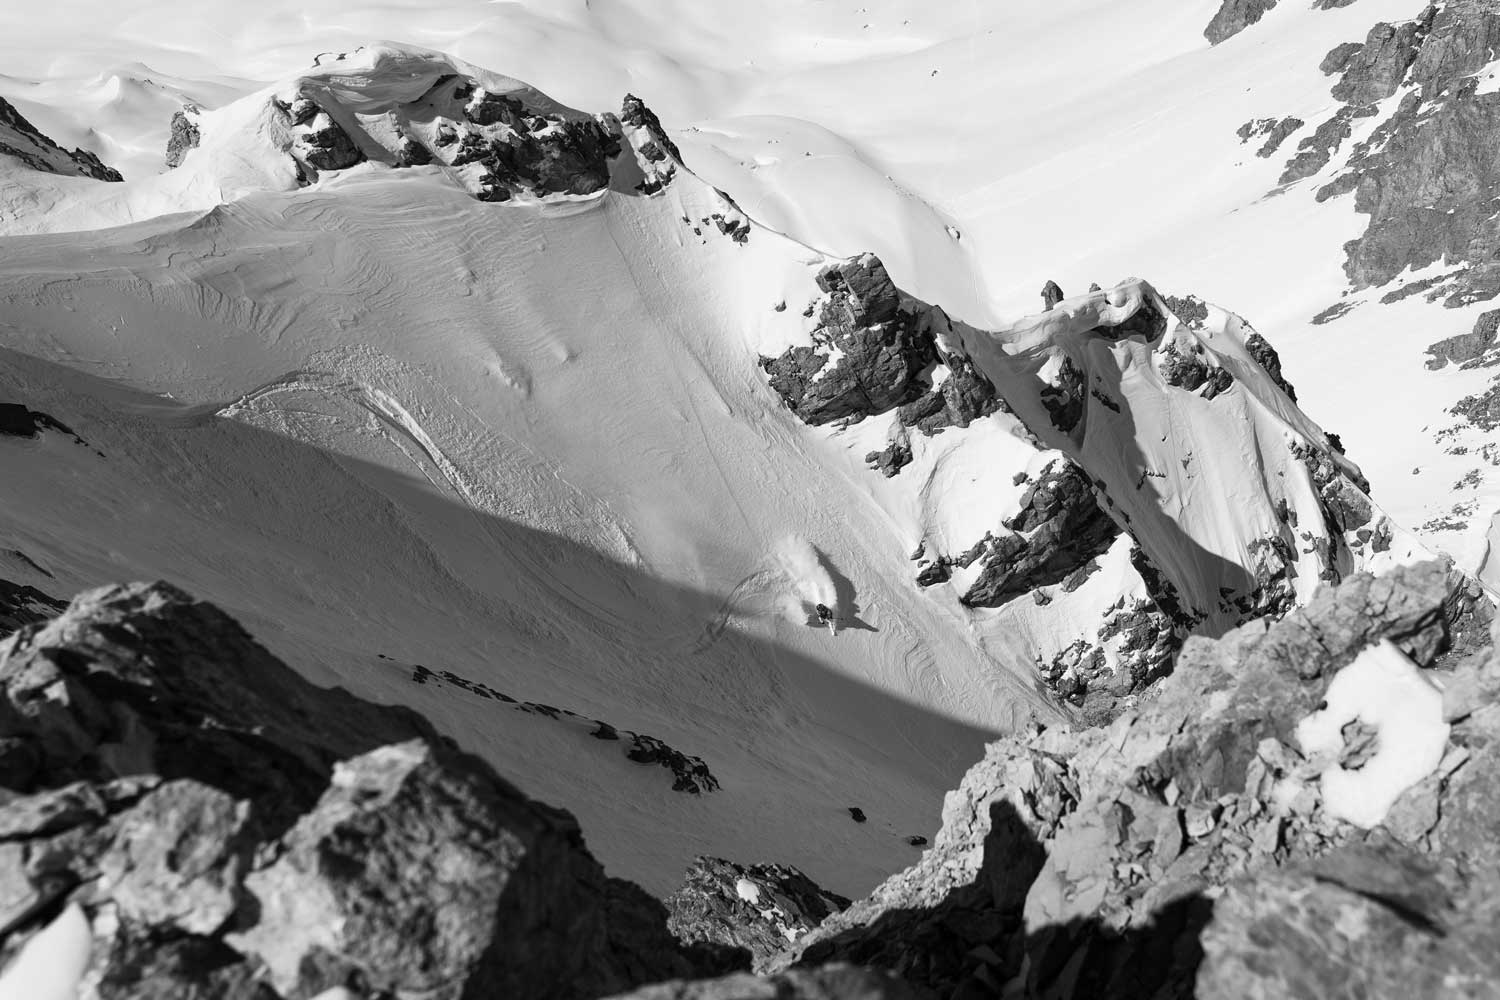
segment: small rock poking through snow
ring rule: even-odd
[[[1450,728],[1443,720],[1441,691],[1389,640],[1370,647],[1336,675],[1325,694],[1325,708],[1305,718],[1297,727],[1297,738],[1308,758],[1337,757],[1345,746],[1343,729],[1356,719],[1376,729],[1374,754],[1356,769],[1345,769],[1336,760],[1320,774],[1324,810],[1330,815],[1367,829],[1378,825],[1399,796],[1438,767],[1446,747]]]

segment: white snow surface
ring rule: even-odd
[[[73,1000],[79,993],[79,986],[88,966],[93,943],[93,935],[88,918],[78,903],[69,903],[48,925],[29,939],[0,973],[0,997],[30,1000]]]
[[[827,887],[855,896],[914,857],[903,837],[936,829],[940,801],[994,733],[1059,713],[1035,688],[1034,661],[1080,637],[1122,596],[1144,596],[1123,538],[1077,593],[972,612],[956,604],[964,579],[919,593],[907,555],[919,541],[959,549],[1017,510],[1014,476],[1068,453],[1102,480],[1180,588],[1211,593],[1288,500],[1306,528],[1322,521],[1291,443],[1324,441],[1314,418],[1340,431],[1397,524],[1431,517],[1435,490],[1469,468],[1432,444],[1443,406],[1484,374],[1421,371],[1422,345],[1468,328],[1476,309],[1434,313],[1416,300],[1361,308],[1325,328],[1306,322],[1343,290],[1339,246],[1362,226],[1345,199],[1316,205],[1304,187],[1264,200],[1280,166],[1239,146],[1233,128],[1251,116],[1331,112],[1321,53],[1408,6],[1377,0],[1330,12],[1277,8],[1252,30],[1210,50],[1200,36],[1215,3],[916,4],[719,6],[665,0],[227,4],[60,0],[43,26],[22,9],[0,8],[0,92],[59,143],[90,147],[127,175],[121,186],[0,167],[0,395],[59,416],[89,442],[0,440],[0,543],[46,563],[61,594],[114,579],[162,576],[222,605],[310,679],[415,708],[538,797],[573,810],[609,870],[668,892],[694,853],[795,864]],[[890,481],[863,467],[891,429],[883,417],[840,431],[804,428],[766,387],[756,359],[807,339],[812,270],[834,255],[877,251],[899,286],[962,319],[955,336],[1005,392],[1029,401],[1065,355],[1128,405],[1133,426],[1091,405],[1087,434],[1034,447],[1005,415],[913,442],[914,463]],[[362,127],[455,70],[560,109],[613,110],[631,89],[660,113],[693,170],[650,199],[629,190],[496,206],[474,201],[446,168],[362,164],[299,189],[270,100],[312,86]],[[1205,332],[1174,331],[1235,375],[1237,388],[1210,403],[1163,392],[1151,357],[1086,331],[1156,290],[1130,273],[1234,307],[1277,345],[1312,418],[1283,398],[1244,351],[1239,316],[1214,309]],[[655,737],[707,760],[723,789],[697,797],[671,791],[667,772],[625,762],[620,746],[440,683],[410,683],[415,663]],[[184,99],[201,105],[202,144],[172,173],[158,172],[171,112]],[[720,187],[758,224],[744,246],[693,223],[726,207]],[[1036,289],[1050,276],[1074,291],[1097,279],[1108,288],[1035,317]],[[1421,544],[1400,531],[1391,551],[1359,557],[1370,568],[1421,556]],[[1477,562],[1483,526],[1443,545]],[[834,607],[839,634],[817,627],[813,603]]]
[[[1443,721],[1442,692],[1390,640],[1380,640],[1339,671],[1325,694],[1326,707],[1300,722],[1296,734],[1304,755],[1315,761],[1332,756],[1333,760],[1320,775],[1323,809],[1331,816],[1368,829],[1378,825],[1401,794],[1438,768],[1446,749],[1450,727]],[[1359,720],[1376,731],[1374,753],[1358,767],[1346,769],[1336,761],[1345,744],[1344,727]]]

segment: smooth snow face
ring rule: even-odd
[[[82,978],[88,966],[93,940],[93,934],[87,917],[78,903],[69,903],[53,921],[29,940],[0,974],[0,996],[41,1000],[76,1000]]]
[[[1324,810],[1331,816],[1367,829],[1377,826],[1400,795],[1437,769],[1444,755],[1450,727],[1443,721],[1442,693],[1392,642],[1384,640],[1368,649],[1335,676],[1325,695],[1326,708],[1301,721],[1296,732],[1303,754],[1311,760],[1333,759],[1320,776]],[[1375,752],[1357,768],[1346,769],[1336,761],[1346,744],[1344,728],[1359,721],[1375,729]]]

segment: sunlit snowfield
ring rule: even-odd
[[[958,544],[1013,510],[1030,449],[999,422],[936,441],[906,481],[886,482],[863,466],[880,428],[816,434],[791,419],[766,390],[756,361],[806,334],[811,269],[826,255],[877,252],[901,288],[987,329],[1033,314],[1045,279],[1073,294],[1134,276],[1232,308],[1276,344],[1309,418],[1340,435],[1396,522],[1416,526],[1450,506],[1446,488],[1470,467],[1433,442],[1446,404],[1485,385],[1487,373],[1423,372],[1423,347],[1469,327],[1477,310],[1371,304],[1325,327],[1309,320],[1344,294],[1340,246],[1363,228],[1347,199],[1315,204],[1311,181],[1269,198],[1281,168],[1234,135],[1246,119],[1295,114],[1311,122],[1333,107],[1320,56],[1408,6],[1381,0],[1333,11],[1278,10],[1254,29],[1211,49],[1201,35],[1214,3],[729,4],[597,1],[580,3],[54,4],[47,14],[0,8],[0,93],[61,144],[91,148],[128,183],[0,183],[0,388],[84,417],[78,429],[103,456],[51,438],[7,468],[0,491],[17,549],[45,554],[63,592],[121,577],[163,576],[223,604],[299,671],[372,698],[410,703],[541,798],[573,809],[609,867],[664,892],[696,851],[797,864],[831,888],[856,894],[915,857],[907,837],[934,831],[939,801],[992,733],[1055,714],[1033,684],[1033,649],[1066,644],[1069,619],[1026,602],[975,614],[915,590],[908,552],[923,539]],[[478,203],[434,174],[356,168],[301,191],[257,135],[259,105],[241,100],[382,39],[448,53],[589,112],[616,111],[630,91],[660,114],[697,178],[662,197],[500,207]],[[673,792],[658,769],[621,766],[619,747],[456,689],[410,682],[416,664],[658,737],[709,760],[724,789],[701,797]],[[202,149],[170,175],[161,164],[170,118],[187,101],[215,116]],[[715,186],[764,227],[747,245],[696,236],[680,222],[716,211]],[[1493,494],[1483,491],[1472,525],[1427,539],[1473,567],[1482,557]],[[1124,547],[1074,602],[1108,604],[1127,585]],[[806,620],[805,606],[832,596],[863,624],[834,636]],[[1240,512],[1227,502],[1195,517],[1232,548]],[[1202,428],[1158,413],[1176,448]],[[1277,411],[1247,428],[1306,425]]]

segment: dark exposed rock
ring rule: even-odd
[[[921,376],[934,359],[933,340],[917,316],[899,311],[900,295],[879,260],[870,253],[840,264],[830,265],[818,273],[817,283],[827,296],[821,308],[821,325],[814,335],[818,348],[798,346],[775,358],[762,358],[762,367],[769,373],[771,386],[801,420],[813,425],[883,413],[923,395]],[[842,355],[831,363],[829,352],[836,348]]]
[[[1038,587],[1058,583],[1108,549],[1120,530],[1100,507],[1087,476],[1065,458],[1051,463],[1022,496],[1020,512],[1003,523],[1010,533],[989,539],[981,545],[982,571],[961,600],[967,606],[997,607]]]
[[[1311,319],[1312,325],[1323,325],[1338,319],[1345,315],[1357,306],[1357,302],[1345,300],[1333,304],[1314,315]]]
[[[119,182],[124,180],[119,172],[105,165],[94,152],[78,148],[68,152],[41,132],[9,102],[0,97],[0,154],[13,157],[35,170],[64,175],[81,176],[108,182]]]
[[[6,798],[0,848],[1,964],[69,898],[95,919],[93,971],[102,998],[153,996],[304,1000],[337,985],[446,999],[477,995],[594,996],[699,969],[669,935],[662,906],[633,885],[608,878],[585,848],[571,815],[532,801],[477,760],[450,749],[418,715],[310,685],[268,653],[223,613],[163,584],[104,589],[84,595],[52,623],[25,629],[0,644],[0,785]]]
[[[684,945],[719,945],[749,953],[751,968],[760,972],[771,958],[833,913],[848,907],[849,899],[823,889],[796,868],[779,865],[740,865],[718,858],[699,856],[689,868],[683,885],[664,900],[669,914],[668,927]]]
[[[1146,298],[1124,321],[1112,326],[1099,326],[1090,331],[1093,334],[1111,340],[1119,340],[1138,337],[1148,341],[1154,341],[1165,333],[1168,325],[1166,316],[1158,309],[1150,298]]]
[[[1296,155],[1289,161],[1277,182],[1285,185],[1315,174],[1327,165],[1346,139],[1352,134],[1352,124],[1355,118],[1369,115],[1375,110],[1371,107],[1357,108],[1352,105],[1345,105],[1330,118],[1318,126],[1312,134],[1299,143]]]
[[[1082,419],[1086,402],[1086,389],[1082,373],[1073,363],[1071,358],[1065,356],[1058,370],[1055,383],[1044,385],[1040,391],[1040,398],[1054,427],[1065,433],[1072,433]]]
[[[865,460],[868,465],[888,478],[892,477],[912,461],[913,457],[909,443],[902,437],[889,443],[883,450],[866,453]]]
[[[1425,365],[1429,370],[1441,369],[1451,362],[1459,364],[1481,357],[1495,344],[1497,326],[1500,326],[1500,310],[1489,310],[1478,317],[1470,333],[1458,335],[1441,340],[1429,346],[1426,353],[1431,356]]]
[[[1267,131],[1265,141],[1257,151],[1256,155],[1261,158],[1269,158],[1278,150],[1285,139],[1305,124],[1303,120],[1294,117],[1288,116],[1275,124],[1272,128]]]
[[[0,639],[25,626],[39,623],[48,620],[66,608],[66,602],[57,599],[32,586],[19,584],[0,578]]]
[[[1056,282],[1049,279],[1045,284],[1041,292],[1043,303],[1043,311],[1052,310],[1064,297],[1063,292]]]
[[[1207,303],[1195,296],[1191,295],[1182,297],[1167,295],[1162,297],[1169,310],[1182,322],[1192,327],[1201,327],[1206,320],[1208,315]]]
[[[1471,425],[1484,431],[1492,431],[1500,427],[1500,380],[1492,382],[1485,391],[1467,396],[1459,400],[1448,412],[1461,418]]]
[[[310,99],[303,99],[294,103],[291,108],[292,124],[302,129],[298,134],[294,147],[301,161],[317,170],[342,170],[364,161],[364,154],[345,130]],[[311,115],[307,113],[311,104]]]
[[[0,436],[36,437],[46,430],[54,430],[72,437],[76,443],[82,444],[87,443],[69,427],[51,415],[38,411],[31,410],[21,404],[7,403],[0,403]]]
[[[1200,354],[1195,355],[1183,354],[1176,341],[1167,343],[1164,349],[1156,355],[1157,368],[1166,384],[1192,393],[1201,389],[1202,398],[1210,400],[1231,388],[1234,383],[1233,376],[1223,367],[1213,364]]]
[[[409,137],[404,137],[398,148],[398,166],[407,167],[427,165],[433,161],[433,153],[419,142]]]
[[[1270,10],[1276,6],[1277,0],[1223,0],[1219,9],[1204,30],[1204,37],[1212,44],[1218,44],[1256,23]]]
[[[1345,42],[1336,46],[1327,53],[1319,65],[1319,69],[1326,75],[1342,74],[1356,55],[1365,47],[1359,42]]]
[[[1252,331],[1245,339],[1245,345],[1248,353],[1267,373],[1271,379],[1287,396],[1294,403],[1298,400],[1294,387],[1284,376],[1279,355],[1271,344],[1260,333]]]
[[[915,581],[921,587],[928,587],[945,582],[951,577],[951,565],[947,560],[940,558],[921,566]]]
[[[189,150],[195,148],[199,145],[201,137],[200,131],[192,116],[196,116],[200,112],[196,106],[190,104],[174,113],[170,123],[170,131],[165,154],[165,165],[170,169],[178,167]]]
[[[1429,299],[1446,294],[1444,306],[1457,307],[1500,296],[1500,238],[1490,223],[1500,195],[1500,168],[1489,153],[1500,130],[1500,94],[1479,94],[1476,72],[1490,61],[1490,53],[1500,42],[1500,15],[1484,4],[1468,1],[1427,8],[1414,22],[1377,25],[1334,89],[1336,98],[1360,104],[1390,96],[1404,83],[1414,87],[1366,141],[1356,145],[1344,172],[1318,194],[1322,198],[1353,190],[1356,211],[1370,216],[1365,234],[1346,244],[1345,272],[1356,287],[1385,284],[1409,268],[1417,271],[1438,261],[1468,265],[1432,283]]]
[[[945,356],[940,359],[949,367],[949,374],[938,387],[898,409],[897,419],[903,426],[913,428],[927,436],[949,427],[967,427],[974,421],[1002,409],[1003,405],[993,385],[968,358]]]
[[[683,159],[679,148],[666,132],[659,119],[643,101],[631,94],[627,94],[623,100],[620,120],[627,125],[646,129],[659,147],[669,153],[676,162],[682,163]]]
[[[1332,97],[1351,105],[1373,104],[1394,94],[1417,58],[1418,50],[1431,29],[1435,11],[1435,7],[1429,7],[1415,20],[1398,25],[1380,23],[1371,29],[1360,49],[1347,55],[1341,78],[1331,89]]]

